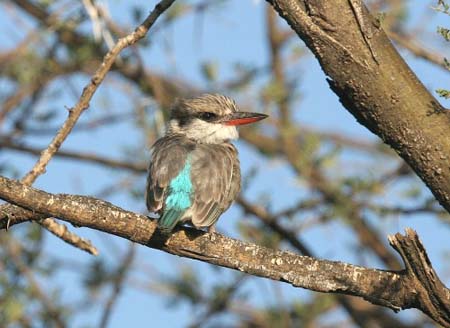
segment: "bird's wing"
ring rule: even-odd
[[[213,225],[221,214],[231,205],[240,189],[240,178],[239,163],[236,149],[230,143],[225,145],[199,145],[192,153],[192,166],[191,177],[194,189],[194,201],[191,209],[192,217],[192,223],[197,227],[208,227]]]
[[[195,144],[179,136],[167,136],[158,140],[152,148],[152,157],[148,174],[146,194],[146,200],[147,208],[153,212],[163,213],[159,219],[158,224],[162,229],[170,231],[180,220],[187,208],[191,207],[191,197],[192,185],[190,181],[190,172],[191,164],[189,158],[189,154],[194,149]]]

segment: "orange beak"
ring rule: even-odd
[[[243,112],[236,112],[231,114],[226,118],[224,119],[223,124],[233,126],[243,125],[253,123],[259,121],[268,117],[268,115],[263,114],[259,113]]]

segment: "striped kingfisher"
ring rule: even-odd
[[[146,204],[149,211],[159,214],[158,226],[164,234],[169,234],[178,223],[189,222],[197,228],[207,228],[208,232],[214,232],[216,223],[220,215],[228,209],[237,196],[241,187],[240,166],[237,149],[230,142],[238,138],[238,134],[236,126],[255,122],[267,118],[265,114],[238,111],[236,104],[233,100],[225,96],[217,94],[206,94],[195,98],[185,99],[179,99],[173,104],[165,135],[156,141],[152,148],[152,158],[149,166],[146,191]]]

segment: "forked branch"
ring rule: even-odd
[[[59,218],[78,226],[88,227],[110,233],[155,249],[159,249],[169,253],[198,260],[244,272],[253,275],[289,283],[295,287],[300,287],[320,292],[337,293],[362,297],[372,303],[390,308],[396,311],[409,308],[415,308],[421,310],[443,326],[450,326],[450,292],[438,278],[429,261],[424,248],[415,232],[408,228],[405,236],[398,234],[390,238],[391,245],[399,252],[405,263],[405,271],[389,271],[367,268],[340,262],[321,260],[284,251],[275,250],[223,236],[219,234],[210,235],[190,228],[180,228],[167,239],[157,231],[155,222],[142,215],[124,210],[110,203],[90,197],[64,194],[50,194],[4,177],[0,177],[0,198],[10,203],[31,211]],[[4,219],[0,221],[0,228],[5,228],[6,223]],[[14,220],[15,225],[21,220]]]

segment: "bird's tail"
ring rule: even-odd
[[[163,215],[159,218],[158,223],[158,227],[164,235],[165,234],[170,234],[173,229],[179,221],[182,216],[185,210],[181,210],[172,209],[164,211]]]

